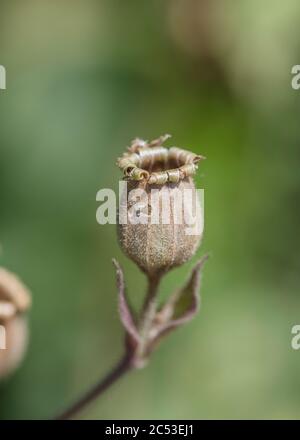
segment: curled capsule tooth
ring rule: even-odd
[[[133,168],[128,175],[132,180],[134,180],[139,181],[144,179],[148,179],[149,175],[149,174],[146,170],[142,169],[135,167],[137,168]]]
[[[204,157],[196,154],[192,152],[176,147],[171,147],[169,151],[170,157],[174,162],[183,164],[196,163],[202,159],[204,159]]]
[[[117,165],[123,170],[124,174],[125,175],[129,175],[133,168],[137,167],[139,160],[139,156],[136,154],[132,154],[130,155],[126,154],[117,160]]]
[[[196,158],[194,159],[194,163],[196,163],[202,160],[206,160],[206,157],[202,155],[196,155]]]
[[[148,142],[144,140],[139,138],[136,138],[132,140],[130,147],[129,147],[126,149],[130,152],[136,152],[140,150],[141,149],[145,148],[149,146]]]
[[[178,169],[173,169],[168,171],[168,181],[172,183],[177,183],[179,182],[181,178],[181,174],[180,169],[176,168]]]
[[[139,157],[138,166],[141,167],[147,167],[152,165],[155,163],[166,163],[168,159],[168,149],[167,149],[163,147],[155,147],[151,148],[147,148],[139,152]]]
[[[180,171],[184,177],[188,177],[194,175],[196,173],[197,167],[194,163],[189,163],[191,164],[182,165],[184,166],[180,167]]]
[[[148,184],[163,185],[168,182],[169,176],[168,177],[168,172],[164,171],[165,172],[157,172],[151,173],[148,182]]]
[[[159,146],[163,144],[167,139],[171,138],[171,136],[170,134],[166,134],[159,137],[159,138],[154,140],[149,143],[149,146],[152,147]]]

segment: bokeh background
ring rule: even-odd
[[[171,143],[208,156],[197,174],[197,186],[205,189],[205,238],[197,256],[209,251],[212,259],[206,264],[202,287],[202,309],[196,320],[171,336],[154,355],[147,369],[131,373],[79,417],[84,418],[300,418],[300,352],[291,349],[291,327],[300,323],[299,270],[300,123],[300,93],[291,88],[291,67],[300,63],[299,1],[217,0],[73,0],[2,0],[0,22],[0,63],[7,69],[7,91],[0,91],[0,219],[1,265],[19,274],[33,292],[33,306],[30,316],[30,344],[25,361],[14,375],[0,384],[0,418],[5,419],[30,419],[49,418],[65,407],[112,367],[122,353],[122,332],[117,313],[115,278],[111,260],[115,256],[124,266],[130,298],[137,308],[140,304],[145,286],[145,278],[119,250],[114,226],[99,226],[96,222],[96,192],[103,187],[117,189],[120,175],[114,163],[133,137],[154,138],[166,132],[174,135]],[[163,285],[162,296],[183,282],[194,261],[169,274]]]

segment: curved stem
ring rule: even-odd
[[[103,393],[126,373],[130,371],[133,367],[131,360],[131,355],[125,353],[125,355],[106,377],[89,390],[86,394],[61,414],[54,419],[61,420],[70,419]]]

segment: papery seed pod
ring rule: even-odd
[[[179,266],[191,258],[194,254],[200,243],[202,236],[203,215],[192,177],[197,168],[197,164],[203,157],[175,147],[169,149],[159,146],[155,141],[140,149],[135,147],[135,152],[131,154],[125,153],[118,161],[119,167],[123,170],[127,183],[126,193],[122,195],[122,204],[127,213],[127,224],[120,224],[120,216],[118,223],[118,233],[120,244],[125,253],[146,273],[150,276],[159,276],[174,267]],[[196,230],[192,235],[189,231],[192,227]]]
[[[13,274],[0,267],[0,339],[0,379],[14,371],[21,361],[24,355],[27,346],[28,336],[28,328],[25,313],[29,309],[31,302],[31,297],[29,292],[20,280]]]

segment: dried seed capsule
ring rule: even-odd
[[[123,160],[127,153],[117,162],[127,177],[127,184],[126,193],[121,196],[127,212],[127,224],[118,222],[118,233],[120,245],[126,254],[146,273],[150,276],[158,276],[177,266],[181,265],[193,256],[200,243],[202,235],[203,214],[192,177],[197,168],[197,163],[202,157],[190,152],[173,147],[169,150],[154,143],[154,147],[149,146],[135,152],[135,157],[140,156],[135,160],[135,164],[128,177],[128,170],[124,164]]]
[[[0,267],[0,379],[13,371],[20,363],[24,355],[27,346],[28,334],[27,319],[26,321],[25,313],[30,306],[31,301],[29,292],[19,279],[13,274]]]

